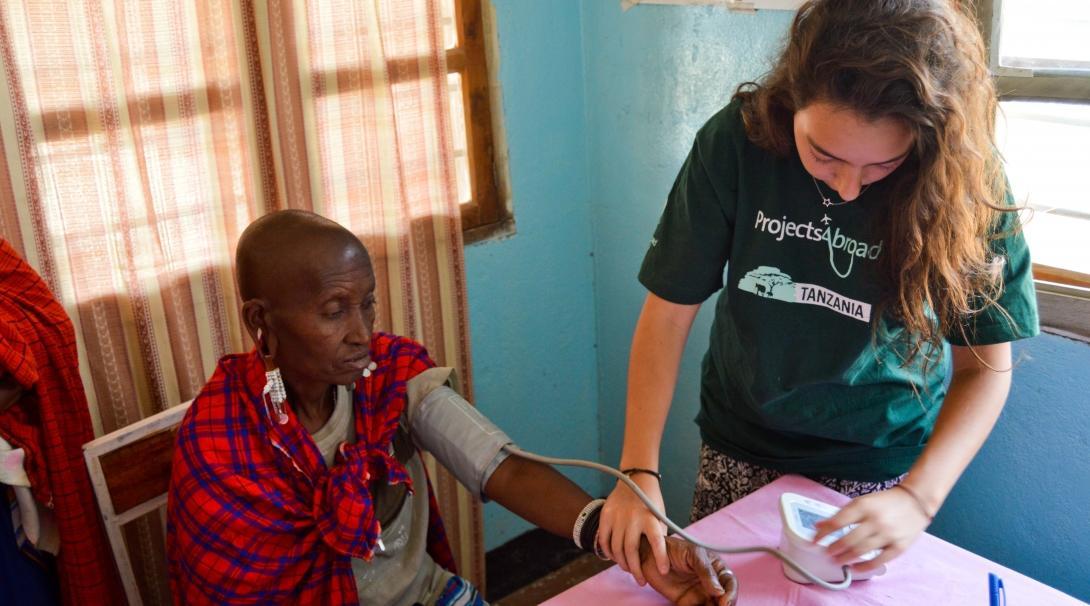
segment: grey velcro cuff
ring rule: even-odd
[[[509,454],[502,447],[512,443],[511,439],[453,389],[445,384],[453,378],[451,369],[430,369],[423,382],[432,383],[422,390],[410,389],[408,417],[411,436],[418,447],[430,453],[454,475],[456,479],[483,500],[488,501],[484,489],[491,475]],[[440,370],[445,371],[447,381],[437,385]]]

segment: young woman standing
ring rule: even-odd
[[[747,83],[700,131],[675,182],[639,275],[649,291],[635,331],[630,358],[622,468],[661,505],[658,469],[660,443],[684,345],[700,304],[721,288],[701,377],[701,405],[697,420],[703,441],[692,518],[701,518],[786,473],[805,474],[856,499],[822,527],[818,537],[850,523],[859,526],[828,548],[844,564],[875,548],[884,552],[859,569],[873,568],[898,556],[923,532],[991,430],[1005,402],[1010,382],[1011,341],[1038,333],[1030,259],[993,141],[996,97],[987,68],[984,45],[971,17],[952,0],[813,0],[800,7],[779,63],[760,83]],[[642,534],[664,570],[663,528],[625,487],[616,487],[603,510],[598,540],[604,550],[643,583],[637,553]]]

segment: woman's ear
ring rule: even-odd
[[[267,356],[272,354],[269,347],[270,335],[267,318],[267,307],[265,301],[261,299],[252,299],[243,303],[241,317],[248,333],[262,355]]]

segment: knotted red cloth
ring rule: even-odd
[[[372,337],[370,354],[377,367],[369,377],[357,380],[353,391],[356,443],[342,445],[334,465],[327,468],[313,440],[285,401],[286,424],[275,423],[261,392],[266,381],[264,364],[258,352],[224,356],[179,426],[168,501],[168,558],[175,603],[191,605],[243,603],[248,604],[359,605],[351,558],[371,559],[382,531],[376,514],[372,488],[379,482],[412,484],[404,466],[388,453],[407,401],[406,381],[434,365],[422,346],[406,338],[376,332]],[[428,490],[430,507],[427,551],[438,564],[454,572],[454,563],[432,491]]]

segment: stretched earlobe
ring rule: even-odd
[[[244,302],[242,308],[242,319],[252,338],[260,355],[267,358],[273,355],[274,343],[275,339],[267,326],[266,305],[261,299],[251,299]]]
[[[256,344],[259,352],[263,357],[268,358],[272,357],[272,353],[261,328],[256,328]]]

